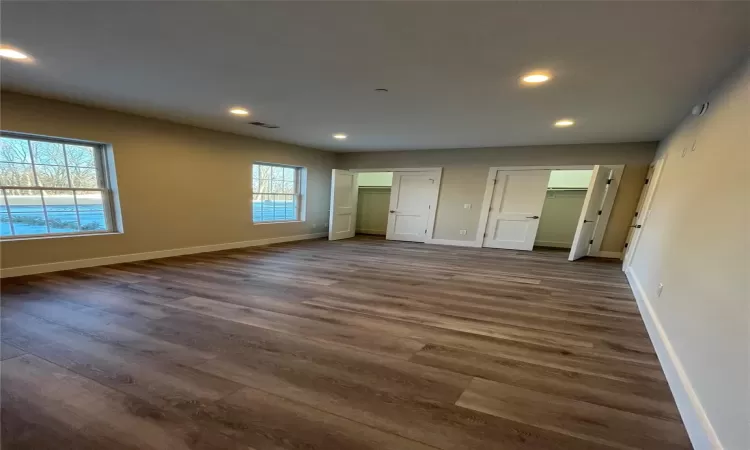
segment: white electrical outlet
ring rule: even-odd
[[[467,234],[467,230],[465,229],[461,229],[459,232],[460,235],[465,235]]]
[[[662,283],[660,283],[657,289],[657,297],[660,297],[662,293],[664,287]]]

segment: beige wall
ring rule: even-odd
[[[640,165],[626,165],[622,174],[620,182],[615,198],[602,242],[601,247],[601,251],[606,251],[619,252],[623,251],[625,242],[635,213],[640,195],[643,188],[649,165],[648,164]]]
[[[710,98],[710,107],[705,117],[688,117],[660,147],[658,157],[665,161],[649,213],[645,218],[640,239],[635,247],[630,273],[634,283],[647,299],[653,312],[647,320],[657,338],[657,349],[694,445],[696,449],[723,448],[728,450],[750,448],[750,375],[749,371],[750,335],[750,140],[750,62]],[[714,430],[721,446],[712,441],[710,427]],[[660,282],[663,286],[662,294],[657,294]]]
[[[360,187],[358,193],[356,232],[359,233],[381,235],[385,235],[387,230],[388,214],[391,190],[391,187]]]
[[[3,268],[181,248],[314,233],[327,231],[331,170],[334,166],[335,154],[225,133],[217,132],[114,112],[12,93],[3,92],[1,98],[0,127],[4,130],[104,142],[113,146],[124,228],[124,234],[9,241],[0,244]],[[307,222],[300,223],[253,225],[250,215],[250,183],[251,166],[254,160],[299,165],[308,168]]]
[[[586,190],[548,190],[539,222],[539,226],[535,240],[535,245],[562,248],[571,248],[586,194]]]
[[[388,152],[365,152],[340,154],[336,161],[337,167],[343,169],[443,167],[442,183],[436,216],[434,239],[475,241],[489,167],[500,166],[561,166],[606,164],[615,165],[624,164],[647,165],[654,157],[656,142],[639,143],[492,148],[486,149],[431,150]],[[601,251],[620,251],[624,242],[624,237],[623,242],[615,247],[602,247]],[[467,229],[467,235],[460,235],[460,229]],[[472,204],[471,209],[463,209],[466,203]]]

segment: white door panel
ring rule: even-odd
[[[599,212],[607,192],[608,182],[612,170],[601,166],[595,166],[583,205],[581,213],[569,256],[570,261],[578,259],[588,254],[591,241],[593,237],[597,222],[600,219]]]
[[[495,180],[483,243],[483,247],[528,250],[532,250],[549,181],[550,170],[498,170],[495,176]]]
[[[331,198],[329,229],[329,240],[335,240],[353,237],[355,235],[356,223],[356,216],[358,193],[357,174],[349,171],[334,169],[332,173]]]
[[[424,242],[426,238],[430,213],[437,199],[437,181],[435,175],[427,172],[394,172],[392,187],[386,238],[390,240],[396,240],[420,242]]]

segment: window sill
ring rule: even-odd
[[[30,236],[4,237],[0,238],[0,243],[23,241],[36,240],[58,239],[65,238],[92,237],[90,236],[105,236],[120,235],[124,232],[116,231],[117,232],[108,231],[106,232],[85,233],[69,234],[41,235]]]
[[[286,224],[303,223],[306,221],[302,220],[291,220],[287,221],[269,221],[257,222],[253,222],[253,225],[271,225]]]

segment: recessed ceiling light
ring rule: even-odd
[[[535,72],[537,73],[530,73],[526,75],[522,78],[523,82],[529,84],[538,84],[546,82],[550,79],[549,75],[545,73]]]
[[[16,60],[26,60],[30,59],[28,55],[16,49],[6,46],[2,46],[0,49],[0,57]]]
[[[244,108],[240,107],[233,107],[228,111],[232,114],[242,116],[246,116],[250,114],[248,110]]]
[[[338,140],[343,140],[347,139],[348,136],[345,134],[337,133],[339,134],[333,134],[333,138],[337,139]]]
[[[563,119],[556,121],[554,125],[556,127],[568,127],[574,125],[574,120],[570,119]]]

